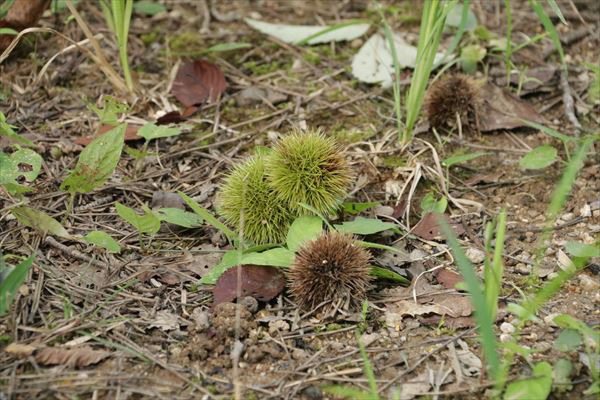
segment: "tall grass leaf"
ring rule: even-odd
[[[563,15],[558,5],[555,0],[547,0],[547,2],[550,6],[555,14],[557,15],[560,20],[564,25],[568,25],[568,24]]]
[[[535,12],[542,23],[545,29],[548,33],[552,41],[554,46],[559,53],[561,64],[566,68],[565,58],[564,51],[562,47],[558,33],[554,25],[546,13],[544,9],[538,0],[530,0],[530,1]]]
[[[475,319],[478,325],[478,330],[483,349],[484,356],[492,379],[496,379],[499,375],[500,371],[500,362],[498,354],[498,346],[493,329],[494,322],[492,318],[492,312],[487,305],[485,296],[482,290],[480,281],[476,274],[473,266],[466,256],[459,243],[453,231],[444,218],[440,216],[439,221],[440,227],[451,249],[459,269],[463,277],[468,290],[471,296],[471,300],[475,310]]]
[[[178,193],[187,205],[197,214],[205,220],[209,224],[221,231],[232,242],[237,241],[237,234],[233,231],[211,214],[208,210],[201,206],[195,201],[184,193],[178,190]]]

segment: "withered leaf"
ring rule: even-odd
[[[11,343],[3,350],[7,353],[14,355],[18,357],[26,357],[31,355],[35,351],[37,347],[31,345],[27,345],[18,343]]]
[[[81,346],[83,347],[68,349],[70,348],[48,347],[37,350],[34,355],[36,362],[42,365],[67,365],[75,367],[83,367],[98,363],[103,359],[109,356],[110,352],[94,350],[87,346]]]
[[[182,122],[186,120],[195,113],[199,108],[195,106],[189,106],[184,109],[183,112],[175,111],[171,111],[160,117],[156,121],[156,125],[162,125]]]
[[[447,268],[442,268],[436,271],[436,278],[439,283],[443,285],[447,289],[454,289],[456,284],[463,281],[462,276],[456,272],[451,270]]]
[[[535,122],[541,124],[546,124],[545,120],[533,107],[529,102],[518,98],[506,90],[487,82],[482,89],[483,103],[478,111],[479,119],[479,126],[481,131],[492,131],[502,129],[513,129],[519,127],[528,126],[522,121],[525,120]]]
[[[230,302],[237,298],[238,268],[241,268],[241,297],[251,296],[262,301],[269,301],[278,295],[285,288],[285,279],[283,274],[278,268],[266,266],[250,265],[241,265],[243,266],[231,268],[224,272],[218,280],[213,290],[214,300],[214,305],[226,302]]]
[[[433,240],[441,238],[442,235],[438,220],[437,214],[433,213],[427,213],[412,230],[411,233],[412,233],[424,239],[429,240]],[[459,223],[452,223],[445,214],[444,217],[453,230],[455,235],[459,236],[465,233],[464,227]]]
[[[110,125],[102,125],[98,130],[98,132],[93,136],[79,137],[74,140],[75,143],[81,145],[87,145],[91,142],[96,138],[104,134],[114,128],[116,126]],[[139,125],[128,124],[126,128],[124,140],[126,141],[133,141],[137,140],[142,139],[137,133],[140,127]]]
[[[172,86],[172,93],[184,106],[189,107],[200,104],[207,100],[215,102],[227,87],[224,75],[218,66],[213,63],[201,59],[183,64],[179,68]]]

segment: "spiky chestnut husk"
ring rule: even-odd
[[[289,290],[297,305],[304,310],[310,310],[322,302],[332,300],[324,309],[329,310],[333,308],[359,308],[366,295],[371,280],[369,263],[370,257],[368,251],[356,244],[351,235],[331,231],[321,235],[316,239],[302,246],[297,252],[294,263],[288,274],[290,284]]]
[[[460,116],[461,123],[463,131],[474,132],[479,132],[478,123],[478,113],[481,101],[479,88],[474,79],[469,76],[462,74],[453,74],[441,78],[430,87],[428,91],[425,107],[429,122],[431,126],[437,129],[446,129],[457,125],[456,113]]]
[[[327,215],[333,212],[347,195],[348,189],[352,179],[350,167],[344,156],[342,149],[332,138],[325,137],[323,133],[317,130],[305,132],[295,131],[288,136],[280,140],[275,146],[269,158],[267,173],[272,187],[277,196],[288,204],[290,208],[299,214],[305,214],[310,213],[298,203],[304,203]]]
[[[294,215],[284,202],[275,196],[268,182],[265,172],[265,155],[256,155],[234,167],[225,179],[221,187],[217,202],[217,208],[227,224],[238,231],[242,229],[243,221],[243,234],[245,238],[249,239],[256,244],[277,243],[283,241],[290,225],[294,218]]]

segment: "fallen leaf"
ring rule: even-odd
[[[379,33],[376,33],[367,40],[354,57],[352,63],[352,75],[362,82],[371,83],[380,83],[383,88],[387,88],[391,87],[394,77],[394,65],[391,48],[386,37]],[[399,33],[393,33],[393,39],[399,65],[400,68],[413,68],[416,66],[417,52],[417,48],[406,43]],[[442,59],[443,54],[437,52],[434,63],[436,63]],[[450,61],[452,57],[446,59]]]
[[[510,84],[517,86],[522,82],[520,95],[534,93],[544,86],[552,84],[557,76],[558,68],[551,66],[545,66],[523,70],[525,71],[512,71],[510,75]],[[492,75],[497,75],[495,81],[499,87],[503,87],[507,85],[506,70],[497,69],[499,70],[492,71]]]
[[[44,233],[49,233],[53,235],[67,239],[72,239],[72,237],[62,225],[55,219],[42,211],[27,207],[23,206],[19,207],[16,207],[11,210],[13,214],[21,224],[27,226]]]
[[[421,320],[422,324],[430,326],[439,326],[442,321],[444,327],[455,330],[458,329],[471,328],[476,326],[476,320],[472,317],[460,317],[454,318],[447,316],[432,315]]]
[[[435,304],[441,307],[444,313],[454,318],[470,316],[473,312],[473,307],[469,297],[465,296],[455,295],[446,295],[442,296],[435,296]]]
[[[152,195],[151,205],[151,209],[170,208],[177,208],[185,211],[185,203],[181,197],[177,193],[160,191],[155,191]]]
[[[19,357],[26,357],[32,355],[37,348],[36,346],[22,344],[16,343],[10,343],[4,350],[5,352],[13,355]]]
[[[523,120],[529,121],[541,124],[546,124],[547,122],[533,107],[529,102],[518,98],[506,90],[490,83],[486,83],[481,90],[483,101],[478,113],[480,130],[485,132],[503,129],[515,129],[513,128],[528,126]]]
[[[431,388],[430,381],[429,372],[426,370],[416,377],[407,381],[402,383],[398,396],[399,399],[404,400],[411,400],[416,397],[426,396],[427,392],[429,392]]]
[[[437,270],[435,276],[438,282],[447,289],[455,289],[457,283],[460,283],[464,281],[461,275],[454,271],[450,269],[446,268],[442,268]]]
[[[366,23],[359,23],[349,24],[345,26],[318,26],[298,25],[278,24],[265,22],[252,19],[246,17],[245,21],[248,25],[262,33],[272,36],[284,42],[297,44],[314,35],[307,43],[309,45],[332,42],[352,40],[361,36],[368,31],[370,24]],[[327,32],[323,31],[330,30]]]
[[[182,122],[186,120],[195,113],[199,109],[195,106],[189,106],[184,109],[181,113],[178,111],[173,111],[169,112],[158,118],[157,117],[156,124],[157,126],[163,125]]]
[[[209,245],[203,245],[198,249],[204,251],[201,253],[187,256],[186,259],[185,268],[190,271],[201,277],[203,277],[209,273],[213,268],[215,266],[219,264],[223,256],[222,251],[217,247]]]
[[[442,238],[441,228],[440,230],[437,214],[433,213],[427,213],[413,228],[411,232],[412,233],[424,239],[429,240],[436,240]],[[448,217],[445,214],[444,217],[453,230],[456,236],[459,236],[465,233],[464,227],[459,223],[452,223]]]
[[[235,95],[235,99],[238,106],[247,106],[261,103],[265,101],[272,105],[276,105],[285,101],[289,98],[287,95],[280,92],[277,92],[268,88],[264,89],[256,86],[251,86],[242,90]]]
[[[46,365],[66,365],[74,367],[84,367],[97,363],[111,354],[108,352],[94,350],[87,346],[83,346],[79,348],[71,348],[71,349],[56,347],[48,347],[40,349],[35,352],[35,359],[39,364]]]
[[[155,316],[149,326],[151,328],[155,327],[160,329],[164,331],[174,330],[179,328],[178,316],[166,310],[162,310],[157,312]]]
[[[215,64],[208,61],[199,59],[194,61],[183,64],[179,68],[172,86],[172,93],[184,106],[189,107],[197,105],[202,103],[208,99],[213,102],[217,101],[220,96],[225,90],[227,86],[224,75],[220,68]]]
[[[278,295],[285,288],[285,278],[282,272],[277,268],[267,266],[249,265],[243,265],[243,266],[231,268],[224,272],[217,281],[213,289],[214,301],[214,305],[226,302],[230,302],[237,298],[238,274],[238,268],[241,268],[241,297],[250,296],[262,301],[269,301]]]
[[[80,137],[75,139],[74,143],[85,146],[92,142],[96,138],[104,134],[114,128],[116,126],[110,125],[102,125],[98,130],[98,132],[93,136]],[[133,141],[137,140],[142,139],[137,133],[141,125],[136,125],[128,124],[126,128],[124,140],[127,141]]]

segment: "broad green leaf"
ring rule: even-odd
[[[244,254],[242,257],[242,264],[249,264],[282,267],[288,267],[294,262],[294,253],[288,249],[282,248],[275,248],[259,253],[254,253]]]
[[[486,54],[486,48],[477,44],[465,46],[461,49],[461,56],[460,61],[462,70],[467,74],[475,74],[477,70],[477,65],[485,58]]]
[[[203,219],[198,214],[185,211],[178,208],[162,208],[158,210],[160,220],[180,226],[188,228],[192,228],[200,226],[203,222]]]
[[[136,13],[143,14],[150,16],[153,16],[162,12],[166,12],[166,7],[162,4],[153,1],[145,0],[139,0],[133,3],[133,8]]]
[[[384,231],[390,229],[398,228],[396,224],[386,222],[376,219],[360,217],[356,217],[353,221],[345,222],[340,225],[335,225],[335,227],[338,231],[343,232],[364,235],[368,235]]]
[[[448,159],[443,160],[443,164],[447,167],[449,168],[454,165],[457,164],[463,163],[482,156],[487,154],[489,153],[481,152],[474,152],[476,153],[471,153],[459,155],[447,158]]]
[[[321,233],[323,228],[323,224],[320,218],[315,216],[302,216],[295,220],[290,227],[287,236],[287,246],[290,252],[296,252],[298,248],[307,242],[316,239]]]
[[[17,184],[17,180],[20,176],[24,177],[26,181],[30,182],[36,179],[41,169],[42,157],[34,151],[30,149],[24,149],[22,148],[9,155],[0,151],[0,184],[6,184],[8,183]],[[31,170],[29,171],[22,171],[20,167],[21,163],[30,166]]]
[[[570,377],[573,371],[573,365],[570,360],[561,358],[557,360],[554,364],[553,373],[553,379],[556,385],[554,388],[560,392],[571,390],[572,386],[570,384],[571,382]]]
[[[181,129],[177,127],[168,127],[162,125],[158,126],[152,123],[147,123],[138,130],[138,135],[144,138],[147,142],[153,139],[175,136],[181,134]]]
[[[236,250],[232,250],[225,252],[219,264],[215,266],[204,276],[200,279],[199,284],[214,285],[220,276],[228,269],[237,265],[241,265],[242,261],[241,260],[242,255],[240,251]]]
[[[119,125],[102,135],[92,141],[81,153],[75,168],[61,185],[61,190],[67,190],[72,193],[87,193],[101,186],[111,176],[119,161],[124,142],[124,137],[126,124],[119,124]]]
[[[581,336],[579,332],[573,329],[564,329],[557,338],[554,343],[556,348],[561,351],[571,351],[576,349],[582,344],[582,340]]]
[[[27,139],[17,134],[17,133],[13,130],[17,128],[7,123],[5,115],[0,111],[0,136],[5,136],[10,138],[13,140],[29,146],[33,145],[33,143]]]
[[[229,42],[231,43],[223,43],[215,45],[204,50],[203,53],[220,52],[230,51],[239,49],[248,48],[252,47],[252,45],[247,43]]]
[[[92,231],[86,235],[83,239],[88,243],[96,245],[106,249],[107,250],[112,253],[120,253],[121,248],[116,240],[115,240],[109,235],[105,232],[101,231]]]
[[[596,242],[595,244],[587,244],[579,242],[574,241],[570,241],[566,243],[565,247],[568,253],[573,256],[576,257],[590,258],[593,257],[600,257],[600,242]]]
[[[104,107],[101,109],[92,104],[88,104],[88,108],[97,114],[102,124],[113,125],[118,125],[119,115],[124,113],[128,111],[129,107],[125,104],[120,102],[111,96],[104,96]]]
[[[526,169],[541,169],[546,167],[550,165],[556,161],[557,157],[557,150],[553,147],[548,145],[544,145],[536,148],[532,150],[523,157],[519,162],[521,168]]]
[[[448,13],[446,19],[445,24],[452,27],[457,28],[460,26],[463,9],[463,4],[456,4]],[[474,13],[469,9],[466,20],[464,24],[464,30],[468,31],[472,31],[476,28],[478,24],[477,19]]]
[[[587,339],[595,343],[597,348],[600,344],[600,332],[596,331],[590,327],[585,323],[567,314],[561,314],[557,316],[552,320],[558,325],[563,328],[567,328],[575,330],[579,332]]]
[[[404,285],[410,285],[410,281],[401,275],[391,270],[375,266],[371,266],[370,274],[378,278],[390,280],[398,282]]]
[[[376,202],[355,203],[353,202],[344,202],[342,205],[345,212],[354,215],[366,210],[380,205],[380,203]]]
[[[4,315],[7,311],[18,289],[22,285],[26,278],[29,270],[32,265],[34,259],[34,255],[31,256],[18,265],[14,267],[7,277],[0,282],[0,316]],[[3,257],[0,253],[0,258]]]
[[[134,226],[139,233],[143,233],[154,234],[158,232],[160,228],[160,220],[147,206],[143,206],[144,215],[139,215],[132,209],[121,204],[118,202],[115,204],[116,210],[119,216]]]
[[[184,193],[180,191],[177,192],[181,197],[192,210],[201,217],[209,224],[223,232],[228,239],[233,242],[237,239],[237,234],[230,229],[216,218],[206,209],[202,207],[195,201]]]
[[[437,202],[432,193],[427,193],[420,203],[421,211],[421,215],[425,215],[429,213],[434,212],[441,214],[443,214],[446,210],[448,202],[446,197],[442,196]]]
[[[503,399],[506,400],[520,400],[524,399],[537,400],[544,400],[549,396],[552,386],[553,373],[551,365],[546,362],[540,362],[535,365],[532,372],[533,377],[512,382],[508,384]]]
[[[58,221],[42,211],[27,207],[22,206],[11,209],[13,214],[21,224],[27,226],[44,233],[48,233],[56,236],[68,239],[73,238]]]

